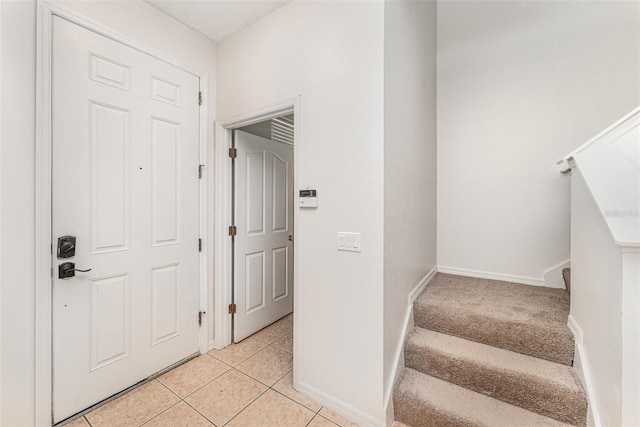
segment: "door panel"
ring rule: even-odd
[[[285,298],[288,294],[289,289],[288,282],[288,265],[289,261],[288,256],[289,248],[285,246],[285,247],[276,248],[272,249],[272,260],[273,266],[272,270],[273,296],[273,301],[277,301],[282,298]]]
[[[180,334],[180,267],[177,263],[169,266],[154,268],[152,272],[152,346],[177,336]]]
[[[70,258],[53,260],[54,272],[63,261],[74,262],[77,268],[92,271],[75,273],[75,277],[60,279],[56,273],[53,280],[53,368],[54,421],[58,422],[197,352],[198,348],[199,262],[197,241],[199,234],[198,166],[199,162],[199,79],[193,75],[54,16],[53,24],[52,223],[54,241],[63,234],[76,236],[76,255]]]
[[[152,185],[153,191],[152,212],[153,246],[175,243],[179,243],[179,205],[180,187],[179,164],[179,124],[156,118],[152,118],[151,154],[152,158]]]
[[[244,199],[246,212],[245,229],[247,235],[263,234],[264,230],[265,208],[265,155],[264,151],[257,151],[246,154],[246,177],[244,182],[246,183],[246,195]]]
[[[235,189],[237,233],[235,243],[235,275],[234,298],[237,307],[234,325],[234,341],[239,341],[292,312],[293,306],[293,256],[292,243],[288,237],[293,235],[292,219],[293,215],[293,147],[240,131],[235,131],[235,141],[238,152],[235,168]]]
[[[92,201],[91,210],[92,236],[91,240],[94,253],[118,250],[127,250],[129,246],[131,217],[130,212],[130,196],[131,192],[130,167],[131,152],[130,147],[130,119],[131,111],[90,101],[91,109],[91,120],[89,126],[91,130],[91,145],[90,150],[92,154],[91,181],[91,189]]]
[[[129,276],[125,274],[119,276],[91,281],[91,370],[99,369],[130,355],[131,330]]]

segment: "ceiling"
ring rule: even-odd
[[[169,15],[212,40],[217,42],[249,25],[293,0],[145,0],[150,5]]]
[[[268,139],[275,140],[272,134],[272,120],[267,120],[261,122],[239,128],[239,130]],[[294,114],[289,114],[281,117],[292,124],[293,124],[294,120]]]

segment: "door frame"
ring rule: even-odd
[[[233,269],[233,249],[232,240],[228,234],[228,227],[233,224],[233,188],[232,165],[228,154],[233,142],[232,134],[235,129],[288,114],[293,113],[295,122],[294,129],[294,236],[298,235],[299,223],[298,196],[295,183],[299,182],[300,166],[300,103],[300,96],[217,121],[215,127],[215,195],[215,217],[214,232],[215,236],[214,279],[214,349],[222,349],[232,343],[232,321],[227,308],[233,301],[232,273]],[[299,245],[293,244],[294,267],[293,281],[294,295],[294,312],[300,289],[298,285],[300,258]],[[298,354],[295,336],[297,318],[294,313],[294,354]],[[298,359],[294,358],[294,377],[297,370],[295,366]]]
[[[36,41],[36,124],[35,147],[35,344],[35,426],[52,426],[53,325],[52,310],[53,295],[52,290],[53,272],[52,253],[53,241],[51,220],[52,216],[52,199],[51,195],[52,181],[52,81],[53,17],[57,16],[112,40],[130,47],[198,77],[203,98],[199,113],[199,155],[201,164],[207,166],[208,74],[165,53],[144,44],[52,0],[37,0]],[[199,255],[199,309],[207,313],[208,246],[206,240]],[[208,179],[205,166],[203,177],[199,181],[199,228],[201,238],[206,239],[209,235],[207,231]],[[199,332],[199,351],[204,354],[209,350],[208,339],[209,323],[205,318]]]

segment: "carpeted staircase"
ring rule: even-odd
[[[411,427],[499,426],[510,427],[586,425],[587,401],[581,385],[572,368],[574,347],[573,337],[566,325],[569,308],[569,294],[564,290],[523,285],[505,282],[457,276],[439,273],[414,303],[415,328],[408,335],[405,344],[405,369],[394,390],[393,399],[396,420]]]

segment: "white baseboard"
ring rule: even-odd
[[[566,289],[566,288],[562,274],[562,270],[565,268],[570,268],[571,262],[570,258],[552,267],[545,271],[543,276],[544,278],[545,286],[555,288]]]
[[[413,326],[413,304],[417,297],[421,294],[428,284],[435,276],[438,271],[438,267],[433,267],[418,283],[408,295],[408,298],[403,327],[401,334],[403,338],[399,343],[398,347],[395,352],[394,359],[394,368],[387,383],[387,387],[384,396],[384,406],[388,424],[393,420],[393,405],[391,405],[391,399],[394,386],[404,366],[404,354],[403,352],[406,336],[410,331]]]
[[[417,297],[422,293],[428,284],[435,276],[438,271],[439,271],[437,266],[434,266],[421,280],[408,295],[408,308],[410,312],[410,310]]]
[[[588,419],[593,421],[593,427],[602,427],[597,404],[594,398],[594,389],[591,374],[590,364],[584,350],[583,343],[583,331],[572,315],[569,315],[567,325],[574,335],[575,341],[574,370],[580,380],[587,395],[588,403]],[[590,423],[587,424],[591,427]]]
[[[294,386],[297,390],[311,398],[317,402],[356,423],[359,425],[369,427],[386,427],[385,420],[378,419],[342,401],[303,382],[299,382]]]
[[[573,334],[574,336],[575,342],[581,346],[583,345],[583,331],[582,329],[571,314],[569,314],[568,318],[567,325]]]
[[[523,276],[511,275],[499,273],[468,269],[437,265],[438,272],[463,276],[487,279],[503,281],[538,286],[546,286],[544,280],[540,278]]]

